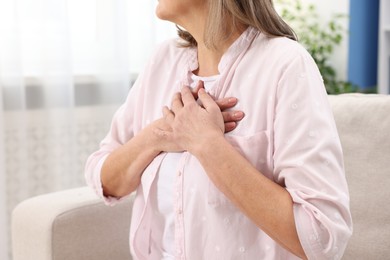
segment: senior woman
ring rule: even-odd
[[[321,76],[310,55],[297,43],[293,32],[274,10],[272,0],[159,0],[156,11],[158,17],[178,25],[179,38],[165,42],[159,47],[131,90],[126,101],[114,116],[111,129],[100,145],[100,149],[89,157],[86,167],[86,182],[110,205],[136,190],[130,232],[130,247],[134,259],[299,259],[340,259],[352,231],[348,189],[344,173],[341,147]]]

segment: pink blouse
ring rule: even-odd
[[[248,28],[233,44],[223,56],[218,68],[221,75],[209,93],[217,99],[230,96],[238,98],[239,102],[235,108],[244,111],[246,115],[235,130],[225,135],[226,139],[251,163],[265,176],[287,189],[294,202],[294,217],[300,241],[309,259],[341,259],[352,230],[348,189],[344,173],[342,151],[333,117],[321,76],[312,58],[298,43],[286,38],[270,38],[252,28]],[[260,229],[227,199],[212,183],[196,158],[187,151],[180,154],[174,182],[175,241],[174,246],[177,259],[273,259],[298,259],[292,254],[283,248]],[[191,72],[198,67],[196,49],[178,47],[177,39],[166,42],[159,47],[131,90],[126,101],[115,114],[108,134],[100,144],[100,149],[90,156],[86,165],[86,181],[107,204],[114,205],[119,199],[103,196],[100,174],[102,165],[108,154],[125,143],[151,122],[161,117],[161,106],[170,105],[171,96],[183,85],[189,85]],[[134,259],[152,259],[150,249],[153,218],[155,209],[150,205],[150,197],[155,195],[153,184],[166,153],[161,153],[151,162],[142,175],[141,183],[136,192],[130,229],[130,246]]]

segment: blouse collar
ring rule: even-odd
[[[259,31],[253,27],[248,27],[233,43],[223,55],[218,65],[218,70],[221,75],[225,74],[229,69],[241,53],[247,50],[254,39],[259,33]],[[183,79],[185,85],[189,85],[189,77],[192,71],[194,71],[199,67],[197,53],[197,47],[188,48],[187,53],[187,70]]]

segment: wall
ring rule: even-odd
[[[324,21],[328,21],[333,13],[340,13],[349,15],[350,0],[329,0],[325,1],[311,0],[303,0],[303,1],[315,4],[320,16]],[[348,54],[349,36],[347,31],[344,36],[344,40],[340,46],[336,48],[332,57],[331,62],[336,69],[339,79],[343,80],[347,80],[348,70]],[[346,18],[343,22],[344,27],[348,30],[349,24],[349,20]]]

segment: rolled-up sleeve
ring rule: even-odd
[[[274,151],[273,155],[275,174],[275,180],[286,187],[294,202],[294,217],[299,238],[306,254],[309,259],[340,259],[345,249],[352,232],[352,222],[349,207],[349,194],[344,171],[342,150],[332,113],[322,79],[317,67],[310,55],[304,52],[299,52],[285,68],[279,81],[276,99],[274,125]]]
[[[99,197],[108,205],[113,205],[125,198],[119,198],[107,196],[104,195],[101,180],[101,170],[104,163],[109,154],[124,144],[134,136],[134,120],[137,97],[140,87],[139,78],[131,89],[125,102],[115,113],[112,120],[110,129],[107,135],[100,143],[99,149],[90,155],[87,160],[85,168],[85,177],[87,185],[92,188]]]

